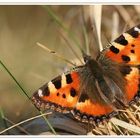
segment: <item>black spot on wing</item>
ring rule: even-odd
[[[84,94],[81,95],[79,99],[79,102],[86,102],[84,101],[89,99],[88,95],[84,93]]]
[[[140,88],[140,84],[138,84],[139,90]]]
[[[49,96],[50,94],[50,92],[48,86],[47,85],[43,87],[44,88],[40,90],[42,90],[42,94],[45,96]]]
[[[61,87],[61,76],[59,76],[57,77],[51,81],[54,85],[56,89],[60,89]]]
[[[121,73],[125,76],[125,75],[129,74],[132,70],[130,66],[124,66],[120,68]]]
[[[133,47],[135,47],[135,45],[133,44],[130,45]]]
[[[67,74],[66,76],[66,80],[67,84],[69,84],[73,82],[71,75],[72,74]]]
[[[61,94],[58,92],[57,95],[58,96]]]
[[[66,98],[66,95],[63,93],[62,97],[65,98]]]
[[[122,34],[120,37],[119,37],[115,40],[113,41],[117,43],[118,43],[122,45],[127,45],[128,43],[128,42]]]
[[[123,55],[121,56],[123,61],[127,63],[130,61],[130,57],[126,55]]]
[[[126,32],[132,36],[132,37],[137,38],[139,34],[138,31],[135,31],[134,28],[131,29]]]
[[[75,97],[77,94],[76,90],[73,88],[71,88],[70,91],[70,95],[73,97]]]
[[[133,50],[131,50],[131,53],[135,53],[135,51]]]
[[[113,53],[118,54],[119,53],[119,49],[112,45],[110,48],[110,49]]]

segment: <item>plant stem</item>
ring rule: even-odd
[[[27,93],[22,87],[13,75],[8,69],[2,61],[0,59],[0,63],[6,71],[12,78],[18,86],[26,96],[31,102],[31,99],[28,95]],[[49,122],[46,117],[42,117],[46,120],[45,121],[48,125],[54,134],[56,134],[55,130],[53,128]],[[38,108],[38,110],[42,115],[42,113]],[[33,102],[32,104],[34,105]]]

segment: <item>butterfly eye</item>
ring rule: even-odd
[[[91,61],[91,57],[90,56],[86,56],[84,59],[85,63],[87,63],[90,59]]]

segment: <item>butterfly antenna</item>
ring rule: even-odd
[[[67,59],[66,59],[54,51],[49,49],[49,48],[42,44],[38,42],[36,44],[40,47],[44,49],[46,51],[47,51],[55,56],[68,63],[75,67],[77,65],[73,63]]]

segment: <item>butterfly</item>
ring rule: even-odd
[[[38,89],[33,95],[32,98],[33,103],[39,108],[46,109],[44,110],[51,109],[63,113],[70,113],[78,120],[82,122],[89,123],[94,125],[106,119],[108,119],[117,114],[119,109],[124,109],[130,105],[134,102],[139,99],[140,95],[140,33],[140,24],[132,28],[122,34],[116,39],[107,47],[95,58],[84,53],[83,52],[84,64],[76,67],[74,69],[64,73],[58,76]]]

